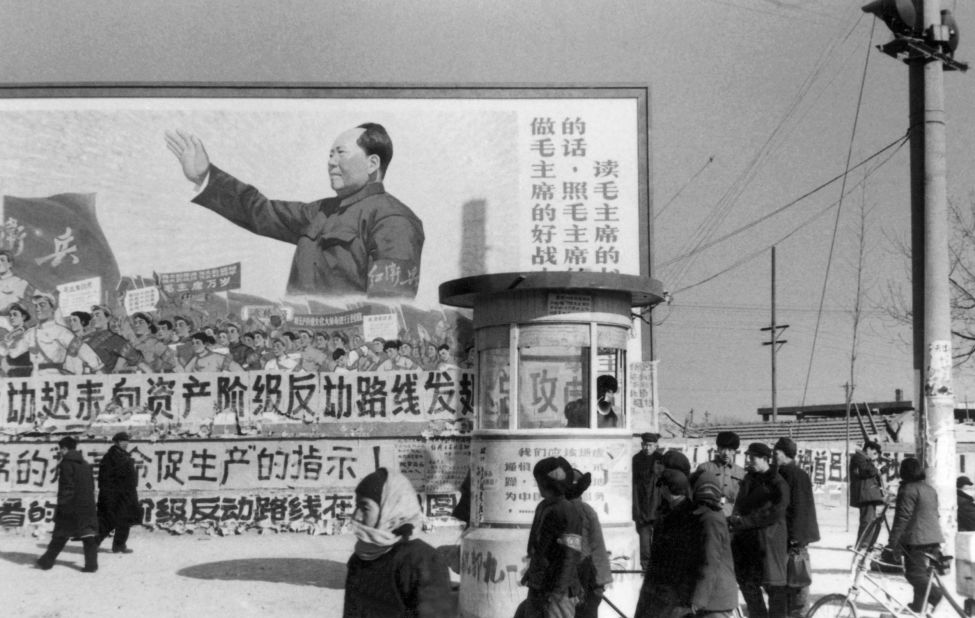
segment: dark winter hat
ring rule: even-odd
[[[661,486],[665,486],[672,494],[679,495],[688,495],[690,488],[689,482],[687,476],[679,470],[673,469],[665,469],[656,485]]]
[[[388,471],[384,468],[380,468],[364,477],[357,486],[355,490],[355,494],[361,497],[370,499],[381,505],[383,489],[388,477]]]
[[[881,446],[878,442],[874,441],[865,441],[863,447],[864,452],[868,449],[875,450],[878,454],[882,452]]]
[[[972,481],[968,476],[959,476],[956,481],[956,488],[960,489],[967,486],[971,486],[975,485]]]
[[[126,432],[122,431],[124,432],[119,432],[114,435],[112,439],[113,442],[130,441],[131,439],[130,435]]]
[[[592,478],[591,473],[583,473],[577,469],[573,469],[573,480],[571,486],[566,494],[566,498],[571,500],[579,497],[588,489],[591,484]]]
[[[665,468],[679,471],[683,473],[686,478],[690,473],[690,463],[687,457],[682,452],[672,450],[663,454],[661,461]]]
[[[766,444],[757,442],[755,443],[751,443],[745,453],[747,455],[752,455],[762,457],[771,460],[772,454],[772,450]]]
[[[774,445],[774,450],[779,450],[787,457],[791,459],[795,458],[797,451],[797,446],[794,440],[787,437],[781,437]]]
[[[58,446],[65,448],[68,450],[76,450],[78,442],[77,439],[72,436],[66,436],[61,438],[58,442]]]
[[[648,432],[641,434],[641,441],[644,443],[655,443],[659,442],[659,434],[655,433]]]
[[[566,494],[572,482],[573,475],[572,468],[568,461],[561,457],[548,457],[537,462],[533,470],[533,475],[540,485],[551,489],[562,495]]]
[[[728,448],[736,450],[740,447],[740,438],[735,432],[727,431],[722,431],[717,434],[716,439],[716,444],[717,448]]]

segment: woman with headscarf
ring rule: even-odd
[[[693,499],[695,507],[693,514],[700,529],[701,552],[699,556],[699,566],[690,604],[691,609],[698,615],[704,614],[714,618],[730,617],[738,604],[738,587],[734,569],[730,532],[722,506],[724,494],[717,477],[705,470],[698,478],[693,491]]]
[[[905,578],[913,586],[914,596],[909,608],[922,615],[926,608],[922,606],[927,590],[928,576],[927,572],[928,560],[924,554],[940,556],[940,545],[944,540],[940,527],[938,513],[938,497],[935,489],[924,481],[926,477],[922,463],[917,458],[906,458],[901,463],[899,472],[900,484],[896,499],[896,510],[889,536],[888,545],[896,558],[904,557]],[[928,598],[932,611],[943,597],[937,586],[932,586]]]
[[[362,479],[355,491],[356,507],[352,519],[352,527],[357,540],[353,554],[349,561],[346,581],[343,618],[439,618],[455,612],[452,602],[448,569],[434,548],[422,540],[410,538],[414,529],[421,524],[421,513],[416,493],[408,479],[398,472],[381,468]]]
[[[582,547],[578,570],[580,583],[582,587],[582,597],[575,611],[575,618],[597,618],[598,608],[602,601],[605,588],[613,580],[608,553],[606,549],[600,522],[596,511],[588,504],[582,501],[581,497],[591,484],[591,475],[573,468],[573,483],[565,496],[577,511],[582,524]]]

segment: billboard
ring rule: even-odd
[[[219,330],[234,322],[241,332],[264,330],[266,352],[255,361],[234,357],[241,369],[263,369],[272,356],[275,333],[305,329],[330,335],[320,344],[327,356],[315,370],[334,370],[334,349],[359,350],[371,340],[395,337],[412,343],[408,352],[417,365],[435,366],[436,347],[447,344],[450,365],[465,363],[471,341],[466,316],[442,310],[437,299],[438,284],[458,277],[510,271],[590,270],[649,275],[647,88],[312,88],[122,87],[86,88],[7,88],[0,91],[0,190],[3,196],[2,246],[13,262],[0,275],[3,308],[19,301],[31,314],[30,295],[98,278],[102,304],[113,313],[109,326],[128,339],[139,337],[125,315],[138,308],[155,322],[185,317],[190,331],[151,333],[173,347],[206,326],[221,354],[237,341],[221,341]],[[156,364],[157,370],[181,371],[192,351],[188,349],[172,363]],[[109,372],[123,368],[106,360],[88,371]],[[70,326],[64,311],[53,318]],[[336,330],[345,337],[328,343]]]

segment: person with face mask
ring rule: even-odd
[[[394,470],[380,468],[362,479],[355,490],[355,510],[352,517],[352,528],[357,540],[353,555],[349,558],[342,618],[440,618],[456,612],[452,606],[448,567],[434,548],[422,540],[411,538],[414,530],[421,525],[422,516],[416,492],[407,478]]]
[[[542,500],[536,508],[528,539],[527,552],[529,563],[521,583],[529,588],[527,598],[517,609],[515,618],[572,618],[582,591],[578,570],[582,549],[582,521],[577,511],[565,496],[571,489],[573,474],[571,465],[563,457],[549,457],[536,462],[533,472]]]
[[[722,431],[716,437],[716,447],[712,460],[699,465],[696,472],[701,473],[705,472],[714,476],[722,490],[723,499],[722,508],[725,516],[731,516],[739,490],[740,485],[745,476],[745,470],[734,461],[740,445],[739,435],[730,431]]]

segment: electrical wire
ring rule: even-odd
[[[851,133],[846,162],[847,171],[844,175],[843,183],[840,192],[840,202],[837,208],[821,293],[819,306],[805,382],[803,393],[800,405],[805,406],[814,360],[817,342],[821,324],[831,265],[833,257],[842,209],[842,200],[845,192],[846,178],[850,167],[857,128],[859,120],[872,46],[872,42],[877,19],[873,19],[870,32],[854,119]]]
[[[653,219],[655,220],[664,213],[667,209],[681,194],[715,159],[714,155],[711,155],[701,168],[681,187],[662,208],[653,215]]]

